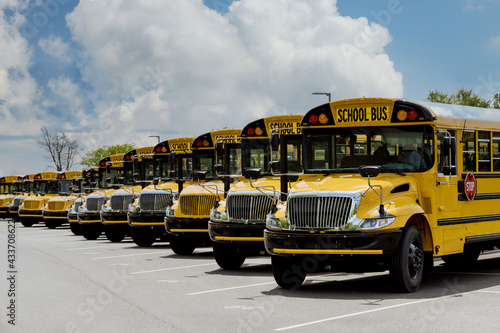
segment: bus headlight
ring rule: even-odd
[[[285,217],[281,218],[277,217],[274,213],[269,213],[266,217],[266,226],[268,229],[275,230],[284,230],[282,229],[289,230],[290,228],[289,223],[287,218]]]
[[[210,219],[215,222],[219,222],[226,221],[228,220],[227,213],[225,212],[219,212],[217,208],[213,207],[210,212]]]
[[[128,209],[129,212],[131,213],[140,212],[141,210],[140,206],[138,205],[136,206],[132,204],[129,204]]]
[[[386,227],[393,223],[396,219],[396,217],[392,215],[387,215],[389,216],[379,216],[372,218],[370,218],[366,219],[360,223],[359,228],[360,229],[369,230],[374,229],[378,229]]]
[[[111,209],[111,207],[106,205],[102,205],[101,207],[101,211],[106,212],[110,211]]]
[[[171,217],[175,217],[175,211],[172,206],[168,206],[166,209],[166,216]]]

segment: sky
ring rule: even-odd
[[[0,22],[0,175],[25,174],[51,170],[51,164],[45,152],[37,143],[41,136],[40,128],[59,129],[80,143],[82,153],[106,145],[132,143],[138,146],[149,146],[167,139],[199,135],[215,129],[228,128],[242,129],[247,123],[263,117],[284,114],[303,114],[328,100],[327,95],[312,95],[313,92],[329,92],[333,100],[361,97],[398,97],[423,101],[431,89],[451,93],[464,86],[487,99],[500,90],[500,23],[500,0],[356,0],[168,0],[2,0]],[[73,170],[82,169],[77,157]]]

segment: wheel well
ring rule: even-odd
[[[412,225],[416,226],[420,233],[423,245],[424,251],[428,251],[433,252],[433,243],[431,230],[428,222],[425,216],[419,214],[414,215],[407,221],[406,226]]]

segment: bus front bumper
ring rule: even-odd
[[[218,222],[208,221],[209,234],[212,241],[228,243],[258,243],[263,245],[264,238],[263,234],[266,227],[265,223],[250,223],[246,224],[242,223],[226,222]]]
[[[392,253],[397,249],[402,232],[401,230],[363,233],[359,232],[325,233],[311,233],[302,231],[300,232],[264,230],[264,242],[266,250],[270,255],[291,256],[296,256],[327,255],[335,256],[356,255],[382,255]]]
[[[201,219],[179,218],[169,218],[165,217],[164,222],[167,233],[193,237],[205,236],[208,237],[208,223],[209,219]]]

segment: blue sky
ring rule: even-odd
[[[175,0],[168,1],[104,0],[3,0],[0,6],[3,13],[0,23],[0,175],[23,174],[47,170],[50,164],[36,143],[42,126],[60,128],[81,142],[82,152],[101,146],[131,142],[139,146],[153,145],[157,140],[149,135],[160,135],[162,139],[199,135],[212,129],[225,127],[242,128],[246,123],[265,116],[294,113],[299,114],[327,101],[326,96],[313,96],[312,91],[332,92],[332,100],[363,96],[401,97],[423,101],[429,91],[436,89],[450,93],[461,87],[472,89],[486,99],[500,90],[500,68],[497,64],[500,52],[499,0],[402,0],[398,1],[296,0]]]

